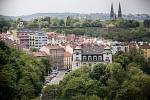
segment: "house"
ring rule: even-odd
[[[46,45],[48,46],[44,46],[38,50],[43,51],[47,54],[51,65],[53,65],[53,69],[57,69],[60,70],[64,69],[64,50],[65,52],[64,48],[58,45]]]
[[[28,49],[33,48],[37,48],[38,49],[47,44],[47,36],[45,32],[40,30],[36,30],[22,29],[18,29],[16,32],[16,36],[14,33],[14,40],[19,44],[23,46],[21,47]]]
[[[47,45],[48,40],[48,36],[43,32],[36,32],[34,35],[34,36],[29,35],[31,36],[29,37],[33,37],[32,39],[30,38],[30,40],[34,40],[33,45],[35,43],[34,47],[38,49],[44,46],[45,45]],[[35,37],[35,40],[34,38]]]
[[[53,32],[49,32],[51,33],[47,33],[48,37],[48,44],[54,44],[52,45],[59,44],[66,43],[67,39],[66,41],[66,36],[64,34],[60,34]]]
[[[72,69],[72,54],[68,52],[64,52],[64,69]]]
[[[98,62],[107,63],[112,63],[112,55],[111,48],[109,47],[105,47],[102,45],[100,46],[96,44],[88,44],[84,45],[78,46],[75,48],[74,47],[73,56],[72,68],[75,69],[79,68],[80,66],[86,64],[90,65],[95,64]]]
[[[112,44],[111,42],[112,52],[113,55],[117,53],[118,51],[122,51],[126,53],[129,52],[129,47],[128,43],[120,42],[113,42]]]
[[[147,42],[143,43],[145,42],[141,42],[137,43],[138,47],[137,48],[143,51],[145,59],[146,58],[150,58],[150,43],[145,43]]]

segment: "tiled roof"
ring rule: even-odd
[[[64,52],[64,57],[71,57],[72,56],[71,53],[67,52]]]
[[[88,45],[83,45],[82,48],[82,54],[102,54],[104,50],[104,46],[99,46],[95,44],[86,44]]]
[[[138,43],[139,48],[142,49],[150,49],[150,45],[148,43],[144,43],[142,44]]]
[[[46,47],[49,49],[62,49],[64,48],[58,45],[47,45]]]
[[[44,57],[48,55],[44,52],[39,51],[37,52],[32,52],[32,55],[35,57]]]

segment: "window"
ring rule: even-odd
[[[76,65],[78,68],[79,65],[77,61]]]
[[[91,61],[92,60],[92,56],[88,56],[88,61]]]
[[[110,62],[110,61],[109,57],[106,57],[105,61]]]
[[[76,55],[79,55],[79,52],[76,52]]]
[[[85,56],[83,56],[83,61],[86,61],[87,59],[87,57]]]
[[[79,61],[79,57],[76,57],[76,61]]]
[[[93,60],[96,61],[97,60],[97,56],[93,56]]]
[[[100,61],[102,61],[102,56],[99,56],[98,59]]]

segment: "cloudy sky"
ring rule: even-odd
[[[121,3],[123,14],[127,14],[132,13],[132,14],[145,13],[150,14],[150,0],[4,0],[0,0],[0,14],[5,15],[15,16],[32,14],[35,13],[51,13],[58,12],[56,13],[65,12],[70,12],[87,13],[109,13],[110,11],[110,7],[112,1],[114,5],[114,8],[117,12],[119,1],[122,2]]]

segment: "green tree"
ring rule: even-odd
[[[71,17],[69,15],[66,20],[66,26],[71,26]]]

